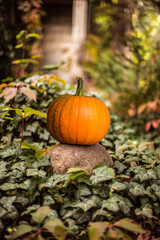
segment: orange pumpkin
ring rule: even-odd
[[[77,78],[78,83],[77,90],[75,95],[62,95],[57,98],[50,104],[47,115],[47,126],[49,131],[54,138],[61,143],[83,145],[91,145],[99,142],[106,135],[110,125],[110,116],[109,111],[105,104],[100,100],[94,97],[88,96],[84,96],[83,87],[83,78]]]

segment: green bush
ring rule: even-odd
[[[109,8],[108,4],[102,1],[102,6],[101,6],[95,10],[94,20],[97,26],[96,35],[90,35],[86,44],[86,50],[88,59],[86,59],[84,66],[85,71],[87,72],[90,78],[94,79],[98,87],[102,89],[104,93],[108,96],[112,104],[112,108],[115,112],[124,117],[130,113],[129,110],[133,105],[135,109],[135,114],[137,117],[138,107],[142,104],[150,101],[154,101],[155,97],[159,98],[160,78],[159,64],[160,66],[159,47],[160,47],[158,38],[159,34],[159,16],[152,4],[148,4],[148,8],[142,0],[142,5],[140,6],[138,1],[134,7],[131,22],[131,24],[128,23],[128,33],[124,36],[120,36],[124,41],[120,43],[122,49],[118,50],[113,47],[114,43],[114,33],[111,29],[111,25],[119,24],[114,20],[112,15],[114,10]]]
[[[158,236],[160,207],[159,202],[160,195],[159,194],[160,187],[159,176],[160,169],[159,150],[153,142],[146,142],[144,136],[136,136],[137,129],[134,126],[130,127],[111,112],[111,125],[108,133],[101,143],[108,151],[112,157],[114,164],[113,168],[109,168],[102,164],[98,165],[91,171],[80,169],[70,169],[67,174],[61,175],[54,173],[50,164],[49,158],[44,155],[49,147],[57,142],[49,135],[46,126],[46,118],[42,118],[43,114],[39,116],[35,114],[46,113],[49,103],[58,95],[66,93],[66,88],[62,88],[58,82],[64,82],[55,76],[46,76],[34,76],[25,80],[23,87],[36,91],[36,102],[31,91],[30,99],[25,93],[28,91],[19,88],[14,98],[9,100],[12,108],[16,109],[3,116],[4,108],[8,103],[1,97],[2,117],[12,117],[12,120],[1,118],[1,127],[4,131],[3,132],[0,154],[0,229],[2,239],[88,239],[92,240],[97,239],[136,239],[138,235],[145,239],[146,231],[150,231],[150,235]],[[25,117],[23,137],[21,148],[18,143],[21,133],[22,118],[14,113],[24,113],[21,109],[25,109],[27,106],[33,115]],[[12,82],[12,86],[6,84],[4,89],[16,86]],[[152,136],[159,143],[158,137]]]

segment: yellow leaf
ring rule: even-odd
[[[53,80],[61,83],[65,85],[65,81],[64,80],[60,78],[55,75],[52,75],[50,76],[52,80],[53,77]]]
[[[0,84],[0,91],[5,87],[8,85],[4,83],[2,84]]]

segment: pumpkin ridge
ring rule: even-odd
[[[103,139],[107,133],[110,125],[110,115],[109,111],[107,107],[105,108],[104,109],[103,105],[106,105],[99,99],[97,99],[100,104],[102,107],[103,113],[103,115],[101,119],[104,120],[102,119],[106,119],[105,128],[106,126],[106,130],[105,133],[104,131],[105,135],[103,134],[101,137],[101,139]],[[101,121],[101,124],[103,124],[103,121]]]
[[[68,132],[67,130],[68,137],[70,142],[72,142],[72,137],[70,135],[70,130],[68,126]],[[68,122],[71,122],[71,117],[72,107],[71,105],[69,112],[69,118]],[[75,96],[72,96],[70,99],[70,100],[73,99],[73,101],[76,100]],[[74,104],[73,103],[73,105],[74,105]],[[74,144],[75,144],[75,143],[74,142]]]
[[[55,129],[56,125],[55,127],[55,122],[53,120],[55,117],[56,111],[58,107],[59,109],[59,103],[63,102],[68,95],[66,95],[68,94],[64,95],[61,97],[62,96],[58,97],[58,98],[56,102],[54,102],[53,106],[54,107],[50,109],[53,111],[53,115],[52,113],[50,122],[54,124],[51,125],[50,123],[51,126],[50,131],[53,137],[57,140],[59,139],[59,137],[56,130]]]
[[[77,110],[78,108],[76,119],[76,140],[75,144],[77,144],[77,140],[78,136],[77,137],[78,133],[78,129],[79,115],[79,109],[80,101],[80,97],[78,97]]]
[[[90,146],[90,142],[92,144],[93,143],[95,138],[97,137],[97,133],[99,132],[99,128],[97,128],[97,130],[93,137],[92,137],[88,143]],[[97,110],[99,107],[97,103],[96,98],[93,98],[96,108]],[[100,113],[98,115],[98,122],[99,124],[98,124],[100,128]]]
[[[59,131],[61,139],[63,140],[62,143],[65,143],[65,141],[63,137],[61,126],[60,122],[61,116],[61,115],[64,105],[65,107],[68,102],[72,97],[73,96],[68,95],[68,97],[64,100],[66,100],[62,106],[62,107],[59,113],[59,122],[58,120],[59,124]]]
[[[85,134],[84,142],[86,142],[88,134],[88,131],[89,119],[87,121],[87,130]],[[89,106],[88,101],[89,99],[86,95],[85,100],[87,106],[87,110],[89,113]]]
[[[55,105],[57,105],[59,101],[63,99],[64,97],[65,96],[60,96],[54,100],[49,106],[47,116],[47,126],[48,130],[55,139],[56,134],[53,132],[52,123],[54,118],[54,114],[55,113],[51,114],[55,107]]]

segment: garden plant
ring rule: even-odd
[[[60,83],[59,78],[45,75],[40,76],[36,76],[28,77],[24,82],[29,90],[31,84],[35,87],[36,101],[19,91],[17,91],[11,108],[2,95],[1,100],[1,130],[6,125],[5,132],[2,131],[1,139],[0,162],[1,160],[0,177],[1,184],[0,189],[0,220],[1,239],[107,239],[156,239],[160,234],[159,220],[160,208],[159,200],[160,198],[160,188],[159,177],[160,167],[159,150],[158,146],[159,142],[159,137],[150,132],[150,136],[155,139],[151,142],[145,137],[141,131],[137,136],[137,131],[136,127],[130,126],[110,111],[111,119],[111,123],[109,131],[100,143],[106,148],[113,160],[114,164],[112,168],[102,164],[97,165],[92,171],[86,169],[74,168],[69,169],[67,174],[61,175],[54,173],[49,160],[45,155],[48,149],[57,143],[49,133],[47,129],[46,115],[49,104],[58,96],[68,93],[68,89],[64,86],[64,82]],[[25,120],[23,131],[23,142],[22,139],[22,120]],[[51,80],[49,86],[46,78]],[[46,89],[48,93],[46,100]],[[70,93],[75,92],[71,89]]]
[[[70,166],[66,173],[60,175],[54,171],[50,158],[47,153],[62,141],[54,131],[59,124],[69,127],[79,121],[72,116],[72,122],[63,114],[62,123],[56,121],[57,126],[53,122],[54,114],[50,111],[54,104],[62,100],[66,101],[66,96],[75,95],[75,86],[67,85],[64,80],[57,76],[56,70],[62,67],[65,61],[60,63],[42,66],[40,70],[42,54],[40,44],[42,37],[42,18],[45,14],[42,8],[43,0],[20,0],[14,1],[22,20],[20,25],[7,27],[7,1],[0,0],[0,10],[2,14],[0,21],[1,44],[0,48],[2,64],[0,66],[1,73],[0,92],[0,239],[5,240],[121,240],[160,240],[160,137],[159,133],[160,127],[159,115],[160,111],[159,88],[160,79],[159,34],[159,13],[155,11],[155,6],[159,6],[159,0],[144,0],[128,1],[108,0],[90,1],[90,15],[94,6],[93,20],[98,30],[90,35],[86,45],[86,58],[84,62],[85,77],[94,80],[104,97],[100,97],[99,93],[88,94],[90,100],[101,103],[101,112],[105,108],[106,98],[111,104],[107,110],[107,117],[103,115],[101,126],[106,122],[104,118],[109,119],[106,127],[94,142],[85,142],[81,135],[86,131],[89,139],[98,126],[98,117],[89,130],[82,127],[79,132],[80,142],[71,141],[66,143],[87,145],[97,143],[107,151],[113,161],[113,166],[100,163],[91,169]],[[128,34],[124,34],[125,38],[118,39],[118,33],[119,19],[125,24],[124,29],[128,26]],[[118,9],[121,4],[125,6],[123,10],[124,15],[129,13],[130,19],[122,19]],[[76,95],[84,95],[78,87]],[[74,106],[71,105],[66,109],[68,114]],[[74,133],[70,131],[70,140],[75,138]],[[122,48],[122,52],[117,50],[118,42]],[[99,115],[99,107],[95,106]],[[131,8],[128,4],[135,3]],[[48,113],[48,127],[47,124],[47,111]]]

